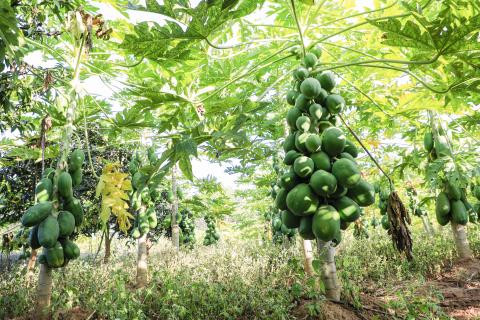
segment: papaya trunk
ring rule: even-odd
[[[105,236],[105,253],[103,261],[106,265],[109,261],[111,256],[111,243],[113,239],[113,234],[111,238],[107,233]]]
[[[172,241],[174,246],[177,251],[179,251],[179,228],[177,220],[178,204],[177,190],[176,175],[176,166],[175,164],[172,170],[172,190],[173,194],[172,209],[172,217],[171,221],[172,235]]]
[[[52,291],[52,269],[44,264],[40,264],[40,271],[38,280],[37,291],[36,303],[35,308],[36,319],[49,319],[49,309]]]
[[[31,253],[31,255],[27,264],[27,273],[26,278],[27,276],[27,282],[30,282],[32,277],[33,277],[35,268],[35,264],[37,259],[37,250],[33,249]]]
[[[472,258],[472,252],[470,248],[468,240],[465,226],[451,222],[452,231],[456,246],[458,256],[462,259],[467,259]]]
[[[434,231],[429,219],[428,220],[428,216],[424,214],[424,215],[421,216],[422,221],[424,229],[427,234],[432,235],[434,234]]]
[[[313,259],[313,254],[311,242],[310,240],[302,240],[303,244],[304,262],[304,268],[306,275],[310,277],[314,274],[313,269],[313,263],[312,265]]]
[[[147,261],[147,244],[146,242],[147,238],[147,234],[143,234],[138,240],[137,264],[137,274],[136,278],[137,288],[141,288],[145,287],[147,283],[148,273],[147,266],[148,268]]]
[[[322,262],[321,275],[322,280],[324,284],[326,296],[329,299],[335,301],[340,301],[340,296],[341,290],[337,276],[335,261],[335,248],[331,246],[331,242],[325,242],[321,240],[317,239],[317,245],[318,253]]]

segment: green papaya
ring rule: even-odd
[[[301,111],[304,112],[308,112],[310,104],[311,104],[311,99],[307,98],[305,95],[301,94],[296,98],[295,103],[295,107]]]
[[[461,200],[453,200],[451,203],[451,218],[452,222],[457,223],[455,224],[466,225],[468,222],[468,214],[466,208],[464,204]]]
[[[311,122],[310,118],[306,116],[301,116],[297,118],[296,123],[296,128],[301,131],[305,132],[310,130]]]
[[[296,125],[297,119],[302,116],[302,111],[295,107],[293,107],[289,109],[289,110],[286,117],[287,123],[291,129],[296,129]]]
[[[453,200],[460,200],[462,197],[462,193],[460,188],[456,185],[454,181],[450,180],[448,180],[446,184],[446,192],[449,198]]]
[[[355,163],[350,160],[343,158],[345,159],[339,159],[335,161],[332,167],[332,171],[333,175],[337,178],[338,184],[339,184],[347,188],[351,188],[355,186],[359,183],[361,179],[361,175]]]
[[[73,198],[73,185],[71,175],[67,172],[64,171],[59,175],[57,185],[58,191],[60,195],[64,198],[68,200]]]
[[[80,255],[80,250],[78,246],[74,242],[69,239],[61,239],[60,242],[62,246],[63,250],[64,258],[72,260],[78,258]]]
[[[312,224],[312,230],[316,238],[325,241],[329,241],[335,238],[340,230],[340,217],[338,212],[333,206],[329,205],[321,205],[316,211],[313,217]]]
[[[78,169],[78,170],[71,172],[72,184],[73,187],[79,186],[81,184],[83,177],[82,169]]]
[[[311,135],[307,137],[307,139],[305,143],[305,146],[308,152],[310,153],[314,153],[320,151],[321,145],[321,138],[316,134],[311,134]]]
[[[335,201],[333,204],[334,208],[335,207],[339,214],[341,220],[347,222],[352,222],[356,220],[360,217],[360,208],[358,204],[353,200],[347,196],[343,196]]]
[[[330,127],[325,130],[322,134],[322,150],[327,153],[330,157],[336,156],[343,152],[346,143],[346,139],[344,134],[342,130],[338,128],[334,127]]]
[[[295,187],[300,181],[296,174],[292,172],[288,172],[286,173],[280,177],[280,187],[288,191]]]
[[[322,151],[317,151],[319,152],[311,153],[310,157],[314,163],[314,169],[315,171],[320,170],[324,170],[330,172],[331,170],[331,164],[329,156],[324,152]]]
[[[332,194],[336,191],[337,185],[337,181],[334,175],[326,171],[322,170],[318,170],[313,173],[310,179],[310,185],[314,192],[320,196],[326,197]]]
[[[300,81],[302,81],[309,76],[309,71],[304,67],[298,67],[294,72],[294,78]]]
[[[375,193],[374,188],[371,184],[361,178],[360,181],[354,186],[350,188],[347,194],[350,198],[356,202],[359,206],[363,207],[367,207],[375,202]]]
[[[311,77],[304,80],[303,80],[300,86],[300,90],[303,95],[309,99],[313,99],[317,97],[320,93],[320,91],[322,88],[319,81],[316,79]]]
[[[284,142],[283,144],[283,148],[286,153],[292,150],[295,150],[296,148],[295,142],[296,140],[296,134],[294,133],[292,133],[286,137]]]
[[[304,183],[300,183],[288,192],[286,199],[286,205],[290,211],[294,214],[298,216],[306,216],[314,214],[319,202],[319,200],[309,185]]]
[[[35,188],[35,196],[37,201],[40,202],[45,202],[50,200],[52,193],[53,189],[53,185],[51,180],[47,178],[42,178],[38,183]]]
[[[383,215],[381,221],[381,222],[383,229],[388,230],[390,229],[390,224],[389,220],[388,215]]]
[[[316,65],[317,61],[318,60],[316,55],[314,53],[310,52],[306,54],[304,58],[304,63],[307,68],[312,68]]]
[[[85,159],[85,155],[83,151],[80,149],[76,149],[70,154],[69,163],[69,171],[76,171],[80,170],[82,166]]]
[[[424,144],[424,147],[427,152],[431,152],[434,146],[433,135],[431,131],[426,131],[424,135],[424,141],[423,139]]]
[[[301,217],[300,224],[298,228],[298,231],[301,237],[306,240],[313,240],[315,239],[315,235],[313,234],[312,227],[313,215],[309,216]]]
[[[69,212],[74,216],[75,222],[75,226],[79,226],[82,224],[84,215],[83,208],[81,204],[80,200],[76,199],[77,198],[73,198],[66,202],[66,203],[64,207],[65,210]]]
[[[35,250],[41,247],[41,246],[38,241],[38,225],[36,225],[30,230],[29,237],[29,244],[32,249]]]
[[[298,92],[293,90],[289,90],[286,95],[286,99],[288,104],[294,106],[295,104],[295,100],[299,94]]]
[[[73,215],[73,214],[68,211],[60,211],[58,214],[57,220],[59,228],[59,237],[63,238],[68,236],[73,233],[75,226],[75,219]]]
[[[331,114],[338,114],[344,109],[345,105],[345,100],[340,95],[332,94],[326,97],[325,101],[326,107]]]
[[[314,164],[313,160],[308,157],[304,156],[299,156],[294,162],[293,167],[296,174],[298,176],[301,178],[309,177],[313,172],[314,168]]]
[[[325,71],[316,76],[316,78],[320,83],[321,87],[327,91],[327,92],[331,92],[333,88],[334,88],[336,84],[336,80],[334,74],[330,71]]]
[[[276,196],[275,203],[276,207],[280,210],[286,210],[287,208],[286,199],[288,191],[283,188],[281,188],[277,193],[277,198]]]
[[[52,246],[51,246],[47,248],[44,248],[43,253],[45,255],[47,264],[51,268],[58,268],[63,266],[65,261],[64,255],[63,248],[60,242],[56,241],[55,242]]]
[[[358,150],[354,143],[347,139],[346,140],[345,147],[343,151],[349,154],[354,158],[356,158],[358,155]]]
[[[436,211],[437,217],[440,216],[448,216],[450,212],[451,208],[450,206],[450,202],[446,193],[442,192],[440,192],[436,200]]]
[[[287,210],[283,210],[280,214],[281,220],[284,225],[289,228],[296,228],[300,226],[300,223],[301,217],[295,215]]]
[[[283,161],[285,165],[292,165],[297,158],[303,155],[294,150],[291,150],[286,153],[286,154]]]
[[[326,109],[320,105],[316,103],[312,104],[311,104],[309,108],[309,113],[311,117],[315,120],[319,121],[320,120],[326,119],[326,117],[328,113]],[[287,120],[288,118],[288,113],[287,115]]]
[[[45,248],[49,248],[54,247],[56,243],[59,236],[59,225],[56,218],[50,215],[44,220],[39,224],[37,235],[39,244]]]
[[[52,202],[42,202],[36,204],[28,209],[26,211],[22,217],[21,222],[24,227],[31,227],[38,224],[48,217],[52,211]]]
[[[42,178],[46,178],[51,180],[53,181],[56,170],[53,168],[46,168],[42,176]]]

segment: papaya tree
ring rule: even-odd
[[[469,245],[466,233],[466,226],[469,221],[469,216],[468,211],[474,211],[467,199],[467,191],[469,176],[465,173],[468,169],[466,161],[461,165],[459,161],[460,154],[454,150],[454,146],[452,140],[452,132],[447,129],[439,117],[432,112],[429,112],[430,128],[425,132],[424,141],[425,149],[428,151],[429,163],[426,174],[427,178],[432,186],[439,191],[435,203],[435,209],[437,222],[442,226],[446,226],[450,222],[458,256],[463,259],[472,257],[472,252]]]

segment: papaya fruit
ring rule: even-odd
[[[296,98],[295,103],[295,107],[301,111],[304,112],[308,112],[309,107],[311,103],[311,100],[304,95],[302,94],[301,94]]]
[[[320,83],[321,87],[327,91],[327,92],[331,92],[335,86],[336,84],[336,80],[334,74],[330,71],[324,71],[316,76],[316,78]]]
[[[322,134],[322,150],[327,153],[330,157],[336,156],[343,152],[346,143],[346,139],[343,131],[338,128],[334,127],[330,127],[325,130]]]
[[[295,129],[296,129],[296,122],[298,118],[302,116],[302,111],[295,107],[293,107],[288,110],[286,118],[288,124],[290,128]]]
[[[299,179],[295,173],[291,172],[286,172],[288,173],[283,174],[280,179],[280,187],[288,191],[292,189],[300,182]]]
[[[56,241],[53,245],[47,248],[44,248],[43,253],[45,255],[47,264],[51,268],[58,268],[63,266],[65,260],[64,255],[63,248],[60,242]]]
[[[347,188],[351,188],[358,184],[361,179],[361,175],[355,163],[350,160],[346,159],[340,159],[335,161],[332,167],[332,171],[333,175],[337,178],[338,184],[339,184]]]
[[[334,193],[332,193],[329,197],[329,198],[336,199],[340,198],[346,195],[348,191],[348,189],[343,186],[339,184],[337,179],[337,187]]]
[[[313,134],[309,135],[305,143],[305,146],[308,152],[310,153],[314,153],[318,151],[320,151],[321,145],[321,138],[316,134]]]
[[[307,152],[306,146],[306,142],[311,133],[307,132],[301,132],[297,131],[295,135],[295,147],[298,151],[303,152]]]
[[[300,183],[288,192],[286,199],[286,204],[288,209],[294,214],[298,216],[305,216],[314,214],[318,205],[319,200],[309,185],[304,183]]]
[[[81,169],[84,161],[85,160],[85,156],[84,152],[80,149],[76,149],[70,154],[69,161],[69,171],[76,171]]]
[[[345,147],[343,151],[349,154],[354,158],[356,158],[358,155],[358,150],[354,143],[347,139],[346,140]]]
[[[79,186],[81,184],[83,177],[82,169],[78,169],[78,170],[71,172],[72,184],[73,187]]]
[[[315,235],[313,233],[312,229],[312,225],[313,215],[309,216],[301,217],[300,224],[298,228],[299,235],[304,239],[307,240],[313,240],[315,239]]]
[[[280,210],[286,210],[287,208],[286,200],[288,191],[283,188],[280,188],[275,199],[275,203],[276,207]]]
[[[456,185],[454,181],[450,180],[448,180],[446,184],[446,192],[449,198],[453,200],[460,200],[462,197],[462,193],[460,188]]]
[[[68,211],[61,211],[58,213],[57,220],[59,228],[59,237],[65,238],[66,237],[73,233],[75,226],[75,219],[73,215],[73,214]]]
[[[320,46],[316,46],[312,48],[309,51],[309,52],[314,54],[317,58],[318,59],[320,59],[322,52],[321,48]]]
[[[468,214],[466,208],[464,204],[461,200],[453,200],[451,203],[451,221],[457,224],[464,225],[468,224]]]
[[[290,229],[293,228],[297,228],[301,225],[300,224],[301,217],[297,216],[293,214],[287,210],[283,210],[280,214],[280,217],[283,224],[284,225],[288,228]]]
[[[337,181],[334,175],[326,171],[322,170],[317,170],[312,175],[309,182],[310,186],[317,195],[321,196],[326,197],[332,194],[336,191],[337,185]]]
[[[21,222],[24,227],[31,227],[40,223],[49,216],[52,211],[52,202],[42,202],[36,204],[28,209],[26,211],[22,217]]]
[[[434,146],[434,144],[433,135],[431,131],[427,131],[426,133],[425,131],[424,137],[423,144],[424,142],[424,147],[427,152],[431,152]]]
[[[311,77],[304,80],[303,80],[300,86],[300,90],[303,95],[307,98],[309,99],[313,99],[317,97],[320,93],[320,91],[322,88],[320,82],[316,79]]]
[[[63,198],[68,200],[73,198],[73,187],[71,175],[67,172],[64,171],[59,175],[57,185],[58,191],[59,193]]]
[[[78,258],[80,255],[80,250],[78,246],[74,242],[69,239],[61,239],[60,242],[62,246],[64,257],[65,258],[71,260]]]
[[[295,150],[296,146],[295,147],[296,135],[295,133],[291,133],[286,137],[284,142],[283,144],[283,148],[286,153],[290,151],[291,150]]]
[[[333,94],[326,96],[325,103],[326,107],[330,113],[334,115],[338,114],[342,111],[345,106],[345,100],[339,95]]]
[[[451,208],[450,206],[450,202],[446,193],[442,192],[440,192],[436,199],[436,211],[437,217],[440,216],[448,216],[450,212]]]
[[[36,225],[30,230],[29,237],[29,246],[34,250],[35,250],[41,247],[41,246],[38,241],[38,225]]]
[[[304,63],[307,68],[312,68],[316,65],[317,61],[318,60],[316,55],[314,53],[310,52],[306,54],[304,58]]]
[[[327,91],[322,88],[319,93],[319,94],[314,100],[314,102],[320,104],[323,108],[324,106],[325,112],[324,117],[326,118],[328,111],[325,106],[325,101],[327,96],[329,95]]]
[[[333,206],[329,205],[321,205],[316,211],[313,217],[312,224],[312,230],[316,238],[325,241],[329,241],[333,239],[339,233],[340,229],[340,217],[338,212]]]
[[[314,164],[313,160],[308,157],[304,156],[300,156],[295,160],[293,166],[295,174],[301,178],[303,178],[308,177],[312,175],[314,168]]]
[[[282,221],[277,217],[276,216],[273,220],[272,218],[272,226],[273,230],[278,231],[280,231],[282,225]]]
[[[294,78],[300,81],[302,81],[308,77],[309,75],[309,71],[304,67],[298,67],[294,72]]]
[[[317,126],[319,130],[319,132],[323,132],[327,129],[331,127],[333,127],[332,123],[327,120],[328,121],[322,120],[317,123]]]
[[[354,186],[349,189],[347,195],[353,200],[361,207],[366,207],[375,203],[375,192],[374,188],[371,184],[361,178],[360,181]]]
[[[347,222],[352,222],[356,220],[360,217],[360,208],[358,204],[353,200],[347,196],[344,196],[337,199],[336,200],[333,204],[334,208],[335,207],[339,214],[341,220]]]
[[[317,151],[319,152],[312,153],[310,156],[314,163],[314,169],[315,171],[320,170],[324,170],[330,172],[331,170],[331,165],[329,156],[324,152],[322,151]]]
[[[56,218],[50,215],[44,220],[39,224],[38,229],[37,235],[39,244],[45,248],[49,248],[54,247],[56,243],[59,236],[59,225]]]
[[[75,222],[75,226],[79,226],[82,224],[84,216],[83,208],[81,204],[80,200],[76,199],[77,198],[73,198],[71,199],[65,203],[64,208],[65,210],[69,212],[74,216]]]
[[[310,105],[309,109],[309,113],[310,115],[313,119],[318,121],[322,119],[326,119],[327,115],[328,114],[326,109],[319,104],[315,103],[314,103]],[[288,113],[287,115],[287,120],[288,118]]]
[[[297,158],[303,155],[295,150],[291,150],[286,153],[286,154],[283,161],[285,165],[292,165]]]
[[[47,178],[42,178],[37,184],[35,188],[35,196],[37,201],[40,202],[45,202],[50,200],[52,193],[53,189],[53,185],[51,180]]]
[[[294,106],[295,104],[295,100],[299,94],[298,92],[293,90],[289,90],[286,95],[286,99],[288,104]]]
[[[306,116],[301,116],[297,118],[296,123],[296,128],[301,131],[305,132],[310,130],[311,122],[310,118]]]

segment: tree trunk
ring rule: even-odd
[[[37,250],[33,249],[32,250],[31,255],[27,264],[27,272],[26,279],[27,277],[27,282],[30,282],[34,274],[35,266],[37,258]]]
[[[313,263],[313,254],[311,242],[310,240],[302,240],[303,244],[304,262],[304,269],[307,276],[311,277],[314,273],[313,266],[312,261]]]
[[[457,224],[451,222],[452,231],[456,246],[458,256],[462,259],[468,259],[472,258],[472,252],[469,245],[465,226]]]
[[[111,243],[113,239],[113,234],[110,238],[110,236],[107,232],[105,235],[105,253],[103,261],[105,265],[106,264],[108,263],[111,256]]]
[[[434,231],[429,219],[428,220],[428,216],[424,214],[424,215],[421,216],[422,221],[424,229],[427,234],[432,235],[434,234]]]
[[[40,271],[38,280],[37,291],[36,303],[35,308],[36,319],[49,319],[49,309],[52,291],[52,270],[45,264],[40,264]]]
[[[179,251],[179,228],[177,220],[178,206],[177,186],[176,179],[176,166],[175,164],[172,170],[172,193],[173,193],[172,212],[171,224],[172,232],[172,241],[176,251]]]
[[[322,262],[321,275],[322,280],[324,284],[327,299],[335,301],[340,301],[341,290],[337,276],[337,273],[335,263],[335,248],[331,246],[331,242],[325,242],[321,240],[317,239],[317,245],[318,253]]]
[[[147,246],[146,242],[147,238],[147,234],[143,234],[138,240],[137,264],[137,274],[136,278],[137,288],[142,288],[146,286],[148,278],[147,261]]]

